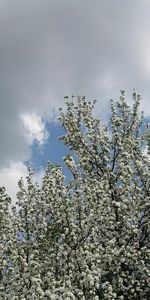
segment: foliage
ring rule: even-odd
[[[11,212],[9,208],[9,198],[6,194],[4,189],[0,189],[0,232],[1,236],[0,243],[0,299],[9,300],[36,300],[40,299],[73,300],[125,299],[129,300],[140,299],[146,300],[150,298],[150,226],[149,222],[150,202],[150,162],[149,157],[144,151],[148,134],[142,131],[143,117],[139,112],[140,96],[133,92],[133,108],[128,105],[123,90],[121,94],[119,101],[115,103],[111,100],[111,118],[107,129],[98,118],[93,115],[93,110],[95,103],[87,102],[85,97],[78,97],[76,101],[72,99],[66,98],[66,113],[61,110],[59,119],[66,133],[61,138],[70,149],[70,153],[64,159],[72,174],[72,178],[69,183],[65,184],[65,178],[60,167],[48,163],[41,187],[33,182],[33,172],[29,166],[26,189],[22,178],[19,182],[18,202]]]

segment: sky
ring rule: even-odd
[[[146,117],[150,116],[150,86],[149,82],[150,74],[150,20],[149,16],[150,6],[150,0],[71,0],[0,0],[0,185],[6,186],[9,194],[14,198],[17,188],[17,182],[20,176],[26,176],[26,162],[30,160],[37,171],[36,179],[40,181],[44,173],[43,168],[48,160],[62,164],[62,158],[68,151],[58,139],[62,132],[61,127],[57,121],[58,107],[64,107],[64,95],[83,95],[90,99],[97,99],[97,113],[107,120],[108,101],[112,98],[117,100],[121,89],[126,90],[130,102],[133,89],[142,95],[142,104],[140,108],[144,110]]]

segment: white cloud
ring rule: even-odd
[[[16,193],[18,189],[18,182],[21,177],[25,178],[27,175],[27,169],[25,165],[21,162],[12,162],[14,161],[10,162],[8,166],[0,169],[0,186],[2,186],[6,187],[6,190],[8,194],[12,199],[13,203],[16,201]]]
[[[21,162],[17,162],[11,161],[8,166],[0,169],[0,186],[4,186],[6,189],[7,194],[11,197],[12,201],[12,203],[15,203],[16,201],[16,194],[18,190],[18,182],[21,177],[23,178],[25,183],[26,183],[26,177],[28,174],[27,167],[20,161]],[[44,171],[42,168],[40,171],[35,173],[34,178],[34,182],[36,182],[40,185],[42,181],[42,179],[44,175]]]
[[[21,117],[23,123],[24,131],[28,144],[31,145],[35,139],[39,144],[40,145],[44,144],[47,140],[48,136],[48,133],[45,127],[45,124],[43,120],[38,116],[34,113],[29,113],[31,114],[22,114]]]

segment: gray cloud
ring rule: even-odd
[[[150,88],[149,84],[150,66],[150,40],[149,36],[150,22],[148,13],[150,8],[150,1],[131,0],[122,1],[98,0],[42,0],[0,0],[0,138],[1,142],[0,161],[1,166],[6,164],[8,160],[21,160],[29,155],[27,143],[22,133],[21,114],[34,112],[42,116],[51,116],[54,109],[63,104],[63,95],[67,93],[81,94],[93,98],[101,99],[99,110],[104,110],[104,102],[108,99],[118,96],[120,88],[127,89],[130,93],[134,87],[144,96],[143,105],[146,111],[150,113],[149,102],[149,96]]]

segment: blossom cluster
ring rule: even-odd
[[[70,152],[64,158],[66,164],[72,175],[71,180],[67,181],[60,166],[55,166],[48,162],[41,186],[36,185],[33,180],[34,172],[29,166],[26,185],[21,178],[18,184],[19,188],[16,205],[10,208],[11,200],[6,193],[5,188],[0,188],[0,300],[101,300],[105,299],[112,300],[116,299],[125,300],[148,300],[150,296],[150,172],[150,162],[149,157],[143,150],[147,142],[147,133],[143,132],[143,115],[139,113],[140,96],[133,92],[133,108],[129,106],[125,97],[124,91],[122,91],[118,102],[111,101],[111,117],[107,127],[93,113],[95,102],[89,102],[83,97],[79,97],[75,100],[68,97],[66,101],[66,112],[61,111],[59,119],[64,129],[64,134],[61,138],[68,147]]]

